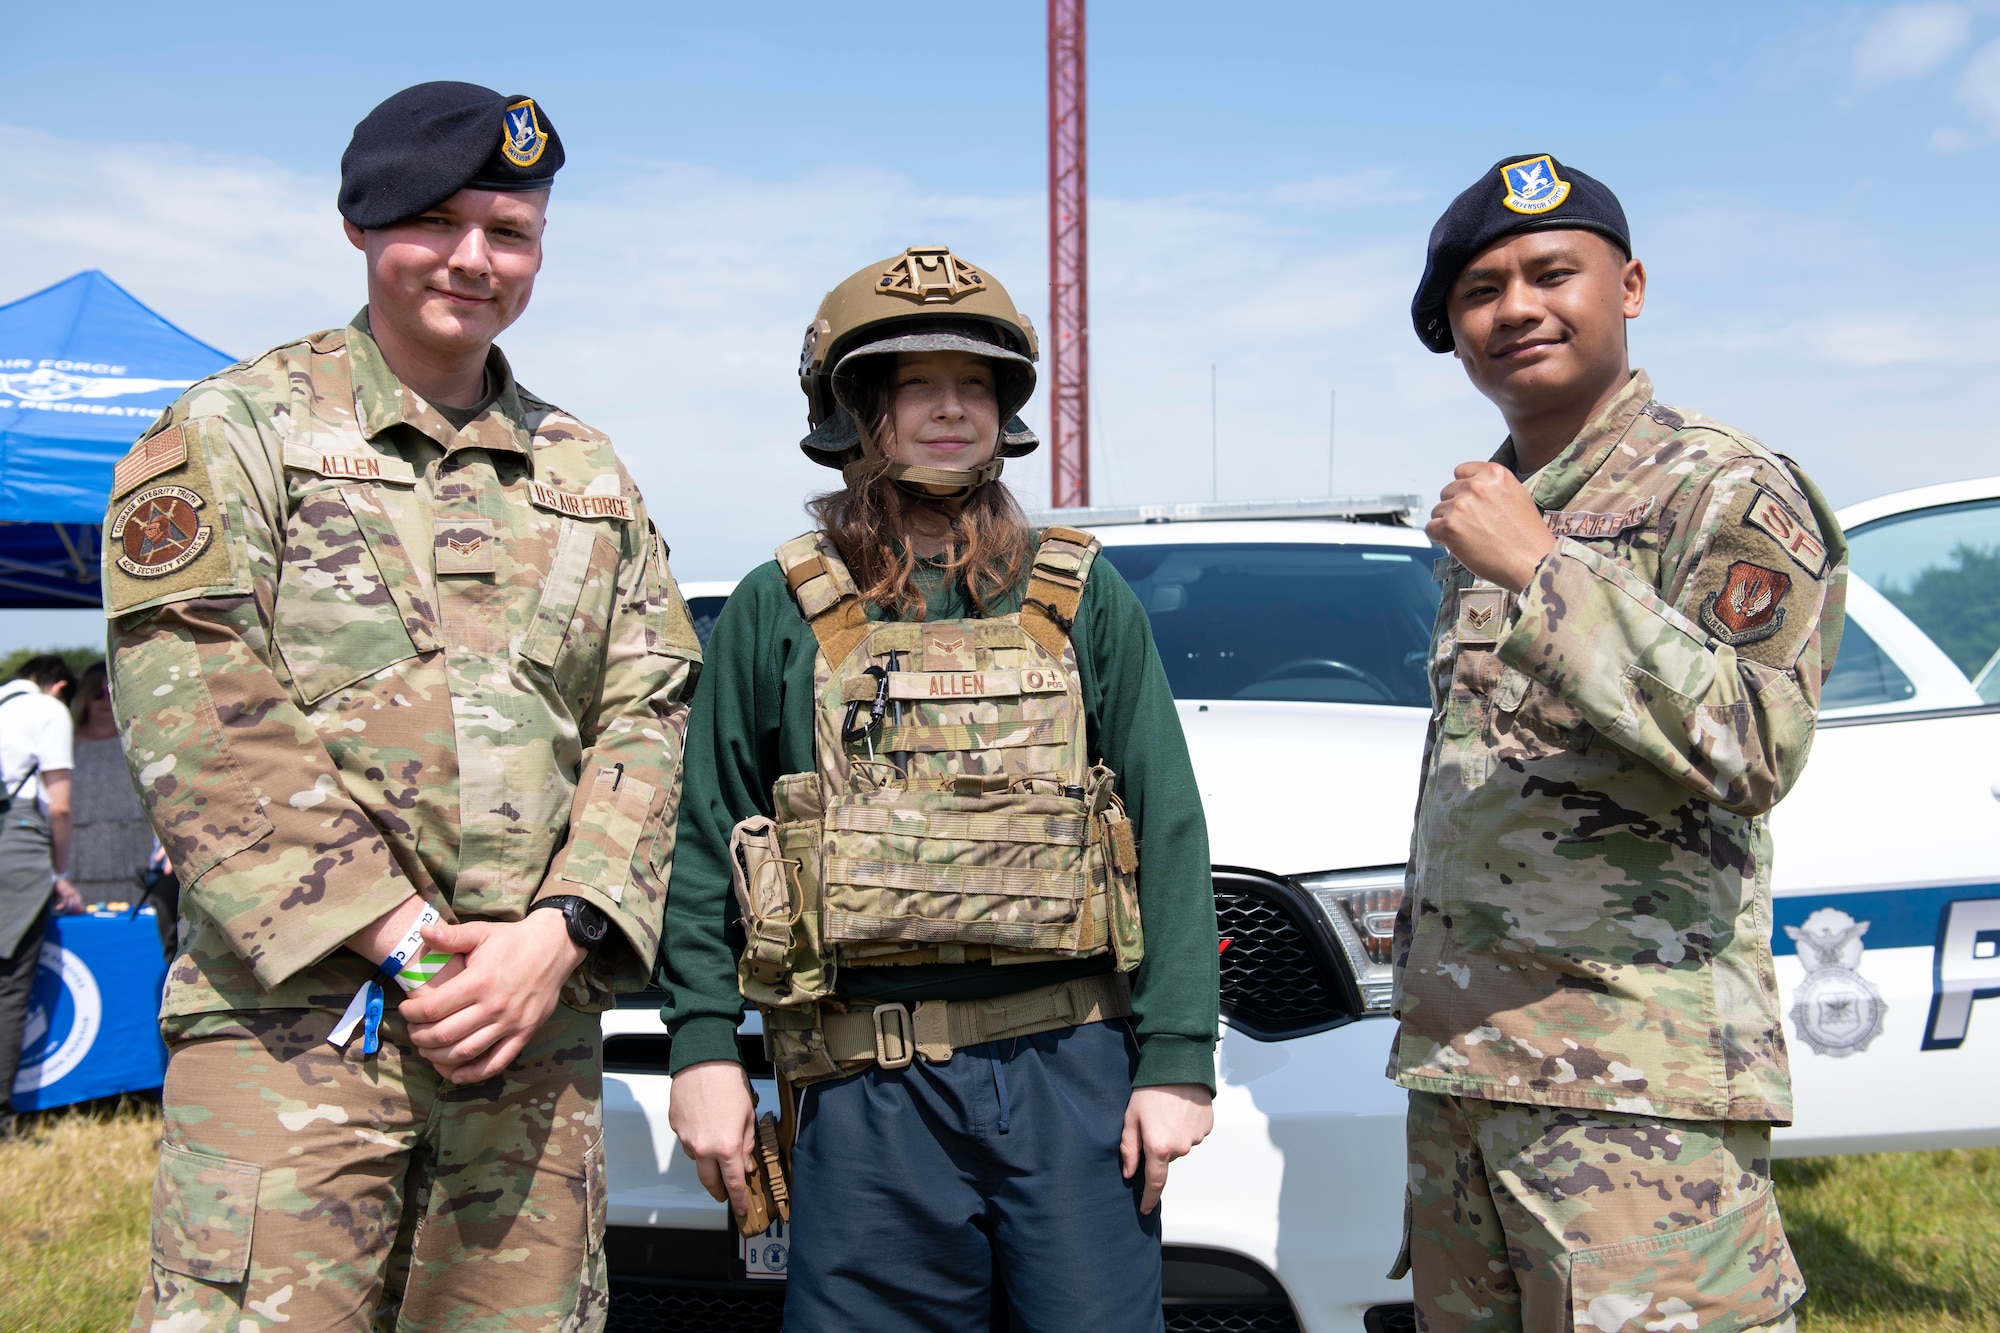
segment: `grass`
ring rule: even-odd
[[[2000,1149],[1797,1160],[1777,1164],[1784,1221],[1811,1288],[1800,1318],[1802,1333],[1964,1333],[2000,1328]],[[129,1102],[87,1111],[22,1117],[23,1138],[0,1145],[0,1329],[47,1330],[51,1333],[101,1333],[126,1327],[147,1256],[147,1216],[160,1122],[156,1106]]]
[[[161,1123],[157,1106],[131,1102],[87,1111],[20,1116],[21,1138],[0,1144],[0,1329],[60,1333],[102,1333],[127,1327],[147,1258],[151,1184]]]
[[[1802,1333],[1911,1333],[1918,1329],[1947,1333],[2000,1329],[2000,1149],[1800,1159],[1775,1165],[1782,1216],[1810,1288],[1800,1320]]]

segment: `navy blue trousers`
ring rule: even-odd
[[[805,1089],[793,1162],[793,1222],[785,1333],[950,1333],[1003,1329],[1013,1333],[1162,1333],[1160,1215],[1139,1215],[1143,1171],[1128,1182],[1120,1175],[1119,1144],[1137,1054],[1128,1023],[1120,1019],[966,1048],[942,1065],[918,1060],[902,1070],[873,1069]]]

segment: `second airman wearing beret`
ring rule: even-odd
[[[1771,1127],[1791,1120],[1791,1094],[1770,946],[1771,809],[1801,776],[1841,630],[1846,551],[1837,522],[1803,469],[1739,430],[1657,399],[1648,375],[1629,366],[1626,325],[1642,311],[1647,285],[1620,203],[1607,187],[1544,153],[1503,159],[1456,199],[1436,227],[1412,312],[1419,338],[1435,352],[1454,352],[1474,386],[1500,409],[1510,434],[1490,461],[1460,465],[1429,521],[1443,590],[1430,659],[1433,708],[1408,875],[1395,938],[1397,1036],[1388,1072],[1410,1092],[1407,1264],[1426,1331],[1788,1329],[1803,1286],[1771,1190]]]
[[[519,385],[494,339],[525,310],[541,260],[544,212],[563,146],[540,103],[464,83],[427,83],[394,95],[363,119],[344,158],[339,202],[349,239],[366,257],[368,303],[348,325],[284,344],[190,388],[117,467],[106,531],[105,585],[115,707],[140,795],[181,881],[179,943],[162,1004],[170,1055],[151,1251],[134,1329],[602,1328],[606,1312],[599,1010],[645,982],[654,961],[674,837],[686,703],[699,669],[699,645],[640,494],[605,436]]]

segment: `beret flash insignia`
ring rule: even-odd
[[[1559,177],[1551,156],[1544,154],[1524,161],[1502,165],[1501,173],[1507,191],[1501,203],[1512,212],[1533,216],[1546,213],[1561,205],[1570,193],[1571,185]]]
[[[503,113],[503,136],[501,151],[506,160],[517,167],[525,168],[537,164],[547,145],[548,139],[538,120],[533,99],[525,98],[508,106]]]

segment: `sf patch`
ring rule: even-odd
[[[1789,557],[1816,579],[1825,577],[1827,563],[1827,549],[1807,523],[1802,520],[1784,503],[1769,491],[1759,487],[1742,522],[1763,532],[1777,542]]]
[[[1503,165],[1500,170],[1506,190],[1501,204],[1512,212],[1532,216],[1544,214],[1561,205],[1570,193],[1571,185],[1559,177],[1551,155],[1541,155],[1522,161]]]
[[[1791,576],[1744,560],[1730,564],[1721,588],[1707,595],[1701,604],[1700,615],[1704,627],[1720,641],[1735,647],[1773,638],[1783,627],[1787,611],[1782,603],[1792,583]]]
[[[126,502],[113,519],[109,533],[117,566],[132,578],[155,579],[169,576],[193,563],[207,548],[214,534],[211,526],[202,522],[200,512],[209,502],[195,490],[179,485],[160,485],[141,491]]]

